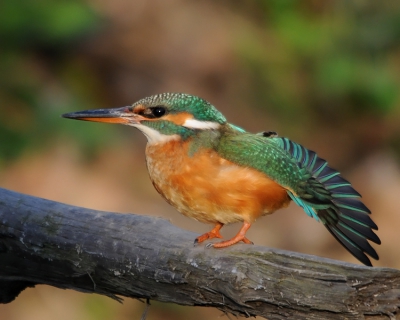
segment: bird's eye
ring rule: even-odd
[[[161,106],[151,107],[152,114],[155,118],[159,118],[163,116],[166,112],[166,111],[165,107]]]
[[[158,106],[152,107],[148,107],[144,109],[137,113],[149,119],[159,118],[166,114],[167,112],[167,111],[166,107],[160,105]]]

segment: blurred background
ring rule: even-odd
[[[129,212],[165,217],[180,227],[200,233],[208,231],[210,227],[183,217],[164,201],[153,188],[148,178],[144,159],[145,137],[133,128],[67,120],[60,117],[62,113],[88,109],[126,106],[141,98],[161,92],[183,92],[201,96],[216,106],[231,122],[254,132],[273,130],[317,152],[351,181],[373,213],[372,217],[378,225],[382,246],[375,246],[381,258],[374,266],[400,268],[400,89],[400,1],[297,1],[281,0],[261,1],[127,0],[104,1],[100,0],[3,0],[0,5],[0,187],[69,204],[108,211]],[[35,319],[139,319],[145,305],[128,298],[122,305],[108,298],[41,286],[24,291],[12,304],[0,305],[0,319],[14,320]],[[247,234],[256,244],[352,262],[358,262],[341,247],[323,227],[293,204],[289,208],[259,220]],[[226,317],[218,310],[186,307],[153,302],[146,319],[217,319]],[[233,225],[222,232],[226,237],[234,235],[240,226]]]

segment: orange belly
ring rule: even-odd
[[[224,224],[242,221],[252,222],[262,215],[272,213],[276,210],[288,205],[290,199],[285,189],[262,173],[252,168],[241,167],[220,157],[216,152],[210,149],[197,151],[192,157],[188,157],[189,144],[178,140],[159,145],[148,145],[146,152],[147,165],[152,182],[159,193],[182,214],[205,223],[215,223],[219,222]]]

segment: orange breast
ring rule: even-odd
[[[168,202],[184,215],[206,223],[213,223],[220,222],[224,224],[240,221],[246,221],[251,223],[261,215],[271,213],[280,208],[287,206],[290,200],[285,189],[262,173],[252,168],[241,167],[220,157],[215,151],[209,149],[197,151],[192,157],[188,156],[189,143],[176,140],[160,145],[149,145],[146,149],[146,157],[149,174],[156,189]]]

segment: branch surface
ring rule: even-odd
[[[198,235],[177,228],[164,219],[138,215],[111,213],[82,208],[21,194],[0,188],[0,303],[9,303],[23,290],[41,283],[60,288],[100,294],[120,300],[119,296],[141,299],[149,299],[186,305],[215,307],[229,313],[247,316],[260,316],[272,319],[395,319],[399,317],[400,297],[400,271],[386,268],[372,268],[301,254],[258,246],[237,245],[224,249],[206,249],[203,245],[193,246],[193,240]]]

